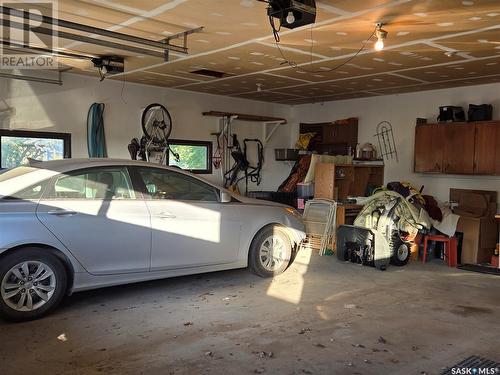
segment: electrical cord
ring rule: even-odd
[[[312,70],[303,68],[296,62],[287,58],[284,53],[279,44],[281,40],[280,33],[282,25],[281,22],[278,29],[276,27],[273,16],[269,16],[270,23],[275,41],[275,44],[278,49],[280,54],[284,61],[281,65],[287,65],[296,70],[299,70],[306,73],[311,73],[315,74],[320,73],[326,73],[334,71],[344,66],[350,62],[354,59],[365,49],[368,42],[376,33],[377,27],[375,27],[373,31],[369,36],[363,43],[360,49],[355,52],[355,53],[340,64],[334,67],[328,69],[320,70]],[[310,33],[311,46],[310,49],[310,64],[313,65],[313,46],[314,42],[313,37],[313,27],[311,24]]]

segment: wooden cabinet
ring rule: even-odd
[[[442,126],[435,124],[424,124],[422,125],[417,125],[415,135],[415,148],[414,171],[421,173],[442,173],[443,157],[443,136],[444,130]]]
[[[333,122],[323,123],[300,123],[300,133],[307,133],[312,132],[318,135],[312,140],[313,146],[310,150],[334,155],[338,154],[347,155],[350,147],[353,151],[356,147],[358,140],[358,118],[348,118],[350,119],[338,120]]]
[[[334,123],[323,126],[323,142],[328,144],[343,143],[341,144],[353,145],[355,146],[357,142],[357,133],[358,131],[357,124],[336,124]]]
[[[466,174],[500,175],[500,122],[478,122],[476,123],[453,123],[431,124],[420,124],[416,126],[415,137],[414,171],[418,173]]]
[[[366,196],[368,190],[382,186],[384,179],[384,166],[345,164],[345,165],[329,163],[317,163],[315,167],[315,186],[314,197],[335,200],[346,200],[348,196]]]
[[[500,128],[500,124],[493,122],[483,122],[475,124],[475,143],[474,166],[474,173],[481,174],[494,174],[496,173],[500,174],[500,168],[497,170],[497,165],[500,167],[499,156],[500,158],[500,153],[499,149],[500,145],[500,137],[497,137],[500,133],[496,128]]]
[[[475,131],[474,124],[470,123],[456,123],[450,124],[437,125],[444,127],[444,138],[442,139],[443,155],[443,165],[442,172],[446,174],[472,174],[474,171],[474,141]]]

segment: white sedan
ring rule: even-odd
[[[154,279],[237,268],[249,267],[257,274],[266,278],[285,271],[306,233],[300,216],[293,208],[275,203],[241,197],[191,174],[178,169],[131,161],[107,159],[68,159],[34,164],[4,171],[0,176],[0,315],[11,320],[25,320],[40,317],[58,305],[64,295],[77,291]]]

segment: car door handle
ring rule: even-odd
[[[76,211],[61,209],[57,209],[55,210],[51,210],[47,212],[49,215],[62,216],[73,216],[77,214],[77,212]]]
[[[157,213],[156,217],[162,219],[166,219],[177,218],[175,217],[177,216],[170,213],[166,212],[162,212],[158,214]]]

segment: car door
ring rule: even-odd
[[[141,167],[136,169],[139,179],[144,183],[144,191],[147,196],[146,201],[151,215],[152,239],[151,270],[161,270],[192,267],[230,263],[237,260],[239,247],[241,222],[230,213],[234,210],[227,210],[223,203],[219,203],[219,191],[214,187],[186,174],[160,168]]]
[[[134,191],[127,167],[98,167],[59,175],[52,180],[37,209],[38,218],[64,245],[81,263],[90,274],[101,275],[150,271],[151,233],[149,212],[141,194]]]

